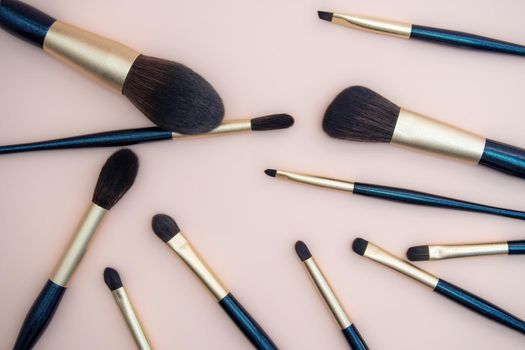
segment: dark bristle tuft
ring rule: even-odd
[[[406,255],[409,261],[428,261],[429,259],[429,247],[425,245],[426,246],[418,246],[410,247],[407,251]]]
[[[174,219],[167,215],[163,214],[156,214],[152,219],[152,227],[155,234],[162,240],[166,243],[170,240],[180,232],[180,230]]]
[[[251,120],[251,127],[253,131],[265,131],[272,130],[283,129],[291,127],[294,123],[294,118],[287,114],[276,114],[255,118]]]
[[[332,12],[318,11],[318,15],[320,19],[331,22],[333,17],[333,13]]]
[[[361,238],[356,238],[353,242],[352,247],[353,251],[358,254],[362,256],[365,252],[367,248],[369,242]]]
[[[276,177],[277,173],[277,170],[273,169],[267,169],[263,172],[265,172],[265,174],[271,177]]]
[[[107,210],[110,210],[124,195],[134,183],[138,170],[139,165],[138,158],[135,153],[128,149],[121,149],[110,156],[102,168],[96,185],[93,197],[93,202]]]
[[[302,241],[297,241],[295,245],[295,250],[298,256],[303,262],[307,260],[312,257],[312,256],[308,248],[304,242]]]
[[[329,136],[340,139],[365,142],[390,142],[395,128],[400,110],[401,108],[373,91],[367,88],[359,86],[353,86],[342,91],[333,101],[326,110],[323,122],[323,129]]]
[[[164,129],[184,134],[196,134],[208,132],[220,124],[224,116],[224,108],[222,100],[211,84],[198,74],[182,64],[153,57],[140,55],[134,63],[127,77],[123,87],[123,94],[143,113],[154,123]]]
[[[104,271],[104,280],[106,284],[111,291],[113,291],[123,286],[119,273],[114,269],[110,267],[107,267]]]

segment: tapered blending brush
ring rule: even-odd
[[[88,76],[102,83],[111,89],[126,96],[142,113],[158,126],[164,129],[185,134],[194,134],[208,132],[219,125],[224,115],[224,108],[221,98],[210,84],[202,77],[183,64],[154,57],[146,56],[121,44],[60,21],[20,1],[12,0],[2,0],[0,4],[0,27],[26,41],[40,48],[50,55],[66,63]]]
[[[400,188],[356,182],[352,182],[330,178],[272,169],[266,169],[265,174],[271,177],[284,178],[296,182],[302,183],[319,187],[332,189],[360,195],[404,203],[434,207],[451,209],[488,214],[512,218],[514,219],[525,220],[525,212],[484,205],[422,192]]]
[[[424,261],[441,260],[453,258],[457,258],[492,255],[525,255],[525,240],[516,240],[514,241],[491,242],[485,243],[477,243],[446,245],[425,245],[410,247],[407,251],[407,258],[411,261]]]
[[[301,241],[297,241],[295,245],[296,252],[299,258],[304,264],[312,280],[334,316],[348,343],[353,350],[367,350],[369,349],[355,326],[350,320],[348,316],[329,283],[317,264],[305,243]]]
[[[68,247],[56,267],[54,272],[49,279],[30,309],[24,321],[15,344],[14,350],[22,350],[31,349],[38,340],[51,320],[58,306],[72,276],[83,257],[90,241],[104,216],[123,196],[133,184],[138,170],[138,158],[133,152],[127,149],[123,149],[116,152],[108,159],[102,168],[95,189],[92,201],[82,221],[73,235]]]
[[[434,43],[447,45],[516,55],[525,56],[525,46],[467,33],[412,24],[404,22],[388,20],[366,16],[331,12],[318,11],[318,15],[320,19],[336,24],[356,29],[407,39],[417,39]]]
[[[406,261],[396,257],[383,249],[361,238],[356,238],[353,243],[352,248],[355,253],[368,258],[407,276],[431,288],[436,292],[461,305],[483,316],[491,319],[497,322],[521,333],[525,335],[525,321],[520,319],[506,311],[491,303],[442,279],[438,278],[427,272],[422,270]]]
[[[268,131],[289,128],[294,124],[294,119],[290,116],[286,114],[275,114],[266,116],[249,119],[229,120],[225,121],[215,129],[203,134],[189,135],[172,132],[157,127],[112,131],[94,134],[84,135],[54,140],[12,145],[0,146],[0,154],[4,154],[50,150],[95,147],[110,147],[123,146],[140,143],[165,140],[177,140],[192,137],[206,136],[227,134],[245,131]]]
[[[107,267],[104,271],[104,280],[108,287],[111,291],[116,302],[127,324],[129,329],[133,336],[137,346],[141,350],[149,350],[153,349],[148,339],[147,338],[142,325],[136,314],[135,310],[122,283],[119,273],[114,268]]]
[[[342,91],[329,106],[325,114],[323,122],[323,129],[329,136],[340,139],[353,141],[390,143],[415,148],[464,160],[471,163],[483,165],[514,176],[525,178],[525,150],[517,147],[491,140],[440,121],[408,110],[400,107],[366,87],[358,86],[352,86]]]
[[[152,226],[154,233],[172,249],[185,263],[205,285],[217,300],[223,309],[237,326],[243,333],[255,348],[262,350],[268,350],[277,349],[277,347],[262,328],[241,305],[236,299],[226,288],[195,250],[180,230],[177,224],[169,215],[159,214],[153,217],[152,222]]]

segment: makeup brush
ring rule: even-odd
[[[140,143],[164,140],[176,140],[191,137],[226,134],[244,131],[265,131],[289,128],[294,124],[294,119],[290,116],[286,114],[275,114],[251,119],[228,120],[224,122],[216,128],[204,134],[190,135],[181,134],[165,130],[155,127],[112,131],[94,134],[84,135],[54,140],[12,145],[0,146],[0,154],[5,154],[49,150],[81,148],[96,147],[108,147],[123,146]]]
[[[426,193],[400,188],[379,185],[345,181],[336,179],[272,169],[266,169],[265,174],[271,177],[277,177],[287,179],[292,181],[320,187],[338,190],[356,194],[398,202],[434,207],[452,209],[501,216],[516,219],[525,220],[525,212],[495,207]]]
[[[429,287],[438,293],[475,312],[521,333],[525,335],[525,321],[524,321],[481,298],[470,293],[442,279],[440,279],[427,272],[422,270],[406,261],[396,257],[379,247],[361,238],[356,238],[353,243],[352,248],[355,253],[368,258],[407,276]]]
[[[425,261],[440,260],[454,258],[494,255],[525,255],[525,243],[524,239],[519,241],[511,241],[480,243],[466,244],[444,245],[426,245],[410,247],[407,251],[407,258],[411,261]]]
[[[325,114],[323,122],[323,129],[329,136],[344,140],[368,142],[383,142],[411,147],[457,158],[476,164],[480,164],[511,175],[525,178],[525,150],[517,147],[494,141],[420,114],[401,108],[385,98],[371,90],[361,86],[353,86],[342,91],[329,106]]]
[[[251,343],[256,348],[262,350],[272,350],[278,348],[261,327],[226,288],[195,250],[180,230],[177,224],[170,216],[162,214],[156,214],[152,220],[152,226],[154,233],[172,249],[185,263],[205,285],[217,300],[223,309]]]
[[[138,170],[138,158],[133,152],[127,149],[122,149],[110,156],[102,168],[95,189],[91,204],[71,240],[56,268],[30,309],[24,321],[15,344],[14,350],[22,350],[31,349],[38,340],[51,320],[58,306],[72,276],[85,253],[89,243],[104,216],[123,196],[133,184]]]
[[[301,241],[297,241],[295,245],[296,252],[299,258],[304,264],[306,269],[315,285],[334,316],[348,343],[353,350],[367,350],[369,349],[355,326],[350,320],[329,283],[317,264],[305,243]]]
[[[210,84],[204,78],[184,65],[179,63],[143,55],[136,51],[116,42],[60,21],[20,1],[12,0],[3,0],[0,4],[0,27],[20,38],[42,49],[50,55],[68,64],[77,70],[102,83],[111,89],[126,96],[144,115],[161,128],[185,134],[194,134],[208,132],[219,125],[224,115],[224,108],[221,98]]]
[[[381,19],[367,16],[318,11],[318,15],[320,19],[333,23],[356,29],[407,39],[417,39],[434,43],[443,44],[454,46],[516,55],[525,56],[525,46],[520,45],[467,33],[412,24],[403,22]]]
[[[141,350],[149,350],[153,349],[149,341],[146,336],[142,325],[136,314],[136,313],[123,285],[119,274],[115,269],[108,267],[104,270],[104,280],[108,287],[111,291],[116,302],[127,324],[129,329],[133,336],[138,348]]]

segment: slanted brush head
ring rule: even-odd
[[[119,273],[114,269],[110,267],[107,267],[104,271],[104,280],[106,284],[111,291],[113,291],[123,286]]]
[[[428,261],[429,259],[429,247],[425,245],[426,246],[417,246],[409,248],[406,254],[409,261]]]
[[[312,257],[312,256],[308,248],[304,242],[302,241],[297,241],[295,245],[295,249],[298,256],[303,262],[307,260]]]
[[[332,12],[318,11],[318,15],[320,19],[331,22],[333,17],[333,13]]]
[[[277,170],[273,169],[267,169],[263,172],[265,172],[265,174],[271,177],[276,177],[277,175]]]
[[[180,232],[180,230],[174,219],[167,215],[163,214],[156,214],[152,219],[152,227],[155,234],[162,240],[166,243],[170,240]]]
[[[251,129],[254,131],[265,131],[272,130],[283,129],[291,127],[294,123],[294,118],[287,114],[276,114],[255,118],[251,120]]]
[[[368,241],[365,240],[361,238],[356,238],[353,242],[352,247],[353,251],[358,254],[362,256],[363,256],[368,246]]]

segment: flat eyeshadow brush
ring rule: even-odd
[[[249,119],[229,120],[225,121],[216,128],[206,133],[193,135],[182,134],[169,131],[156,127],[112,131],[94,134],[84,135],[60,139],[13,145],[0,146],[0,154],[5,154],[38,151],[81,148],[98,147],[108,147],[125,146],[140,143],[165,140],[175,140],[184,139],[190,137],[195,137],[224,134],[246,131],[265,131],[289,128],[294,123],[294,119],[290,116],[286,114],[275,114],[266,116]]]
[[[520,45],[472,34],[462,32],[436,28],[408,23],[352,14],[347,14],[319,11],[317,12],[320,19],[336,24],[356,29],[407,39],[417,39],[434,43],[447,45],[516,55],[525,56],[525,46]]]
[[[176,223],[169,215],[159,214],[153,217],[152,222],[152,226],[154,233],[174,251],[205,285],[217,300],[219,304],[237,326],[256,349],[265,350],[271,350],[278,349],[277,347],[262,328],[242,306],[230,292],[226,288],[191,245]]]
[[[71,278],[82,259],[94,234],[106,213],[120,200],[133,184],[138,170],[138,159],[134,152],[127,149],[123,149],[116,152],[108,158],[101,171],[96,185],[92,201],[85,215],[77,229],[50,279],[49,279],[30,309],[24,321],[15,343],[14,350],[22,350],[31,349],[38,340],[52,319]]]
[[[292,181],[324,188],[334,189],[360,195],[404,203],[434,207],[451,209],[488,214],[512,218],[514,219],[525,220],[525,212],[484,205],[422,192],[400,188],[356,182],[352,182],[330,178],[304,174],[281,170],[267,169],[264,173],[271,177],[283,178]]]
[[[308,273],[333,315],[342,331],[343,334],[348,343],[353,350],[367,350],[369,349],[355,326],[350,320],[348,316],[329,283],[319,267],[305,243],[301,241],[297,241],[295,245],[295,249],[299,259],[303,262]]]
[[[410,147],[456,158],[475,164],[480,164],[510,175],[525,178],[525,150],[517,147],[491,140],[440,121],[408,110],[400,107],[368,88],[360,86],[353,86],[344,90],[335,98],[326,111],[323,122],[323,129],[329,136],[344,140],[366,142],[383,142]]]
[[[224,108],[221,98],[209,82],[186,66],[176,62],[143,55],[136,51],[119,43],[55,19],[23,2],[15,0],[2,0],[0,4],[0,27],[18,37],[42,49],[50,55],[62,61],[88,76],[102,83],[111,89],[126,96],[144,115],[161,128],[185,134],[194,134],[208,132],[219,125],[224,115]]]
[[[438,245],[425,245],[410,247],[407,251],[407,258],[411,261],[426,261],[441,260],[453,258],[457,258],[492,255],[525,255],[525,240],[517,240],[515,241],[491,242],[485,243],[481,243]]]
[[[361,238],[356,238],[353,243],[352,248],[355,253],[368,258],[407,276],[423,284],[451,300],[483,316],[524,334],[525,334],[525,321],[520,319],[506,311],[491,303],[442,279],[440,279],[427,272],[422,270],[406,261],[396,257],[379,247]]]
[[[145,333],[142,325],[137,316],[134,308],[122,283],[119,273],[114,268],[107,267],[104,271],[104,281],[112,293],[114,298],[129,329],[133,336],[138,349],[143,350],[149,350],[153,349]]]

